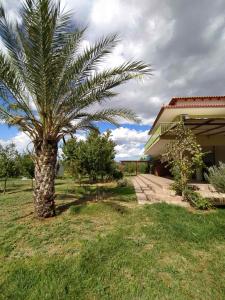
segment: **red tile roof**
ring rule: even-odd
[[[225,96],[194,96],[190,97],[173,97],[169,103],[169,105],[175,105],[177,102],[182,101],[193,101],[191,102],[195,101],[199,101],[199,100],[204,102],[205,101],[211,101],[209,100],[213,101],[218,100],[218,101],[223,100],[225,100]]]
[[[164,105],[163,108],[173,109],[182,108],[197,108],[212,107],[225,107],[225,104],[189,104],[185,105],[187,104],[184,104],[180,105]]]

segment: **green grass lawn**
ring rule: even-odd
[[[115,184],[109,184],[99,188],[97,197],[95,187],[78,187],[71,181],[58,180],[57,185],[57,217],[41,221],[34,218],[33,211],[32,195],[29,181],[22,181],[10,182],[9,190],[6,196],[0,195],[0,299],[97,299],[203,299],[225,299],[225,209],[219,209],[204,213],[189,211],[183,208],[161,204],[138,206],[136,202],[133,187],[118,188]]]

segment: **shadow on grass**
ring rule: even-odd
[[[55,186],[66,185],[67,184],[66,180],[64,183],[63,181],[61,182],[56,181],[55,184]]]
[[[105,190],[112,193],[113,194],[123,196],[127,196],[132,195],[134,194],[133,187],[129,186],[125,187],[121,187],[117,186],[116,187],[108,188]]]
[[[99,193],[102,194],[105,199],[111,198],[115,201],[125,202],[129,202],[134,200],[135,194],[133,187],[129,186],[125,187],[121,187],[115,186],[117,187],[103,188],[102,191],[101,189]]]
[[[107,201],[109,202],[104,202],[105,205],[110,207],[113,210],[122,215],[126,214],[128,211],[128,209],[122,205],[121,205],[118,203],[111,201]]]
[[[7,194],[10,195],[17,194],[23,192],[33,192],[33,189],[31,188],[25,188],[23,189],[16,187],[12,188],[7,188],[6,192],[6,196]],[[0,191],[0,194],[3,194],[3,191]]]
[[[96,201],[96,197],[95,197],[92,195],[85,195],[80,198],[70,202],[62,205],[58,205],[56,208],[56,214],[59,215],[66,211],[71,207],[74,206],[78,206],[83,205],[83,206],[87,204],[87,202]],[[75,198],[74,195],[73,198]]]
[[[64,194],[57,193],[56,195],[56,199],[59,200],[67,200],[76,199],[77,198],[76,195],[72,194],[62,193]]]
[[[102,202],[106,205],[111,207],[114,210],[121,214],[127,213],[125,208],[116,201],[123,202],[129,202],[131,198],[129,197],[134,195],[133,187],[112,187],[108,188],[104,187],[99,187],[97,188],[93,186],[84,186],[68,191],[71,193],[59,194],[58,193],[57,198],[61,200],[65,200],[74,199],[74,201],[57,206],[56,211],[57,211],[57,215],[61,214],[67,210],[72,206],[83,206],[87,204],[87,202]],[[77,212],[82,210],[77,208]],[[106,201],[110,199],[112,201]],[[76,208],[73,209],[76,210]]]
[[[34,214],[33,210],[32,212],[30,212],[24,215],[13,218],[11,221],[15,221],[19,220],[24,219],[32,215],[34,215]]]

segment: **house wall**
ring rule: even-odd
[[[197,140],[201,146],[205,147],[210,146],[225,146],[225,136],[220,135],[214,136],[205,136],[207,135],[203,136],[203,135],[201,136],[197,136]]]
[[[220,161],[225,163],[225,146],[221,145],[217,146],[209,146],[203,147],[203,152],[207,154],[206,155],[207,157],[205,159],[206,161],[206,165],[210,166],[210,165],[214,164],[218,165],[218,164]]]
[[[225,146],[215,146],[215,161],[217,165],[220,161],[225,163]]]

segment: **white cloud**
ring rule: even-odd
[[[7,15],[11,20],[15,20],[13,19],[18,18],[18,14],[17,12],[21,4],[21,1],[11,0],[1,0],[2,4],[3,4],[7,11]]]
[[[76,137],[78,141],[82,141],[80,140],[85,141],[87,137],[86,133],[82,132],[77,132],[79,133],[75,134],[75,138]]]
[[[225,69],[224,53],[225,49],[225,21],[223,12],[225,11],[225,2],[220,0],[204,0],[200,1],[192,0],[187,1],[129,0],[62,0],[62,4],[74,11],[74,21],[79,25],[89,25],[83,46],[93,43],[97,38],[110,33],[118,32],[121,38],[121,42],[107,61],[108,67],[117,65],[131,59],[143,60],[148,63],[152,63],[155,70],[153,78],[147,79],[142,83],[130,82],[117,89],[120,93],[111,106],[127,107],[135,111],[141,119],[143,124],[151,125],[162,104],[166,103],[174,96],[205,95],[225,94],[225,87],[224,83]],[[118,153],[117,157],[134,157],[139,155],[147,133],[124,128],[113,130],[114,139],[118,144],[117,149]],[[4,0],[11,15],[15,15],[15,11],[19,4],[19,0]]]
[[[30,138],[23,132],[19,132],[16,136],[7,140],[0,139],[0,144],[4,146],[10,144],[10,143],[14,143],[16,145],[16,149],[21,153],[27,150],[27,146],[31,151],[32,146]]]
[[[140,158],[143,154],[144,145],[146,142],[148,138],[148,130],[144,131],[126,128],[124,127],[120,127],[111,131],[112,136],[112,140],[117,144],[116,149],[117,154],[116,155],[116,160],[129,159],[136,159]]]
[[[129,144],[117,145],[115,148],[117,153],[115,159],[118,161],[123,160],[127,160],[140,159],[140,158],[143,154],[144,151],[142,146],[141,148],[140,145],[133,143]]]
[[[121,42],[107,61],[107,67],[115,66],[130,59],[139,59],[152,64],[155,70],[153,77],[142,84],[132,82],[122,86],[119,90],[120,94],[114,101],[115,106],[124,106],[132,109],[146,122],[156,116],[162,104],[169,101],[174,96],[225,94],[225,89],[223,81],[224,75],[224,64],[223,55],[225,48],[224,44],[225,34],[225,23],[223,13],[225,6],[225,2],[220,0],[185,1],[131,0],[61,0],[63,6],[74,11],[74,21],[80,26],[89,25],[83,46],[88,45],[103,35],[118,32],[121,37]],[[17,0],[3,0],[10,14],[14,14],[21,1]]]
[[[9,139],[0,139],[0,144],[4,146],[9,145],[7,144],[13,143],[16,145],[16,149],[21,153],[28,150],[31,151],[33,146],[30,138],[23,132],[19,132],[18,134],[13,137]],[[79,132],[75,135],[78,141],[87,139],[86,138],[86,133],[82,132]],[[61,156],[62,152],[62,150],[60,146],[59,148],[59,156]]]
[[[128,143],[133,142],[141,144],[145,143],[147,139],[148,135],[148,130],[144,131],[126,128],[124,127],[120,127],[111,131],[112,133],[112,139],[118,144]]]

